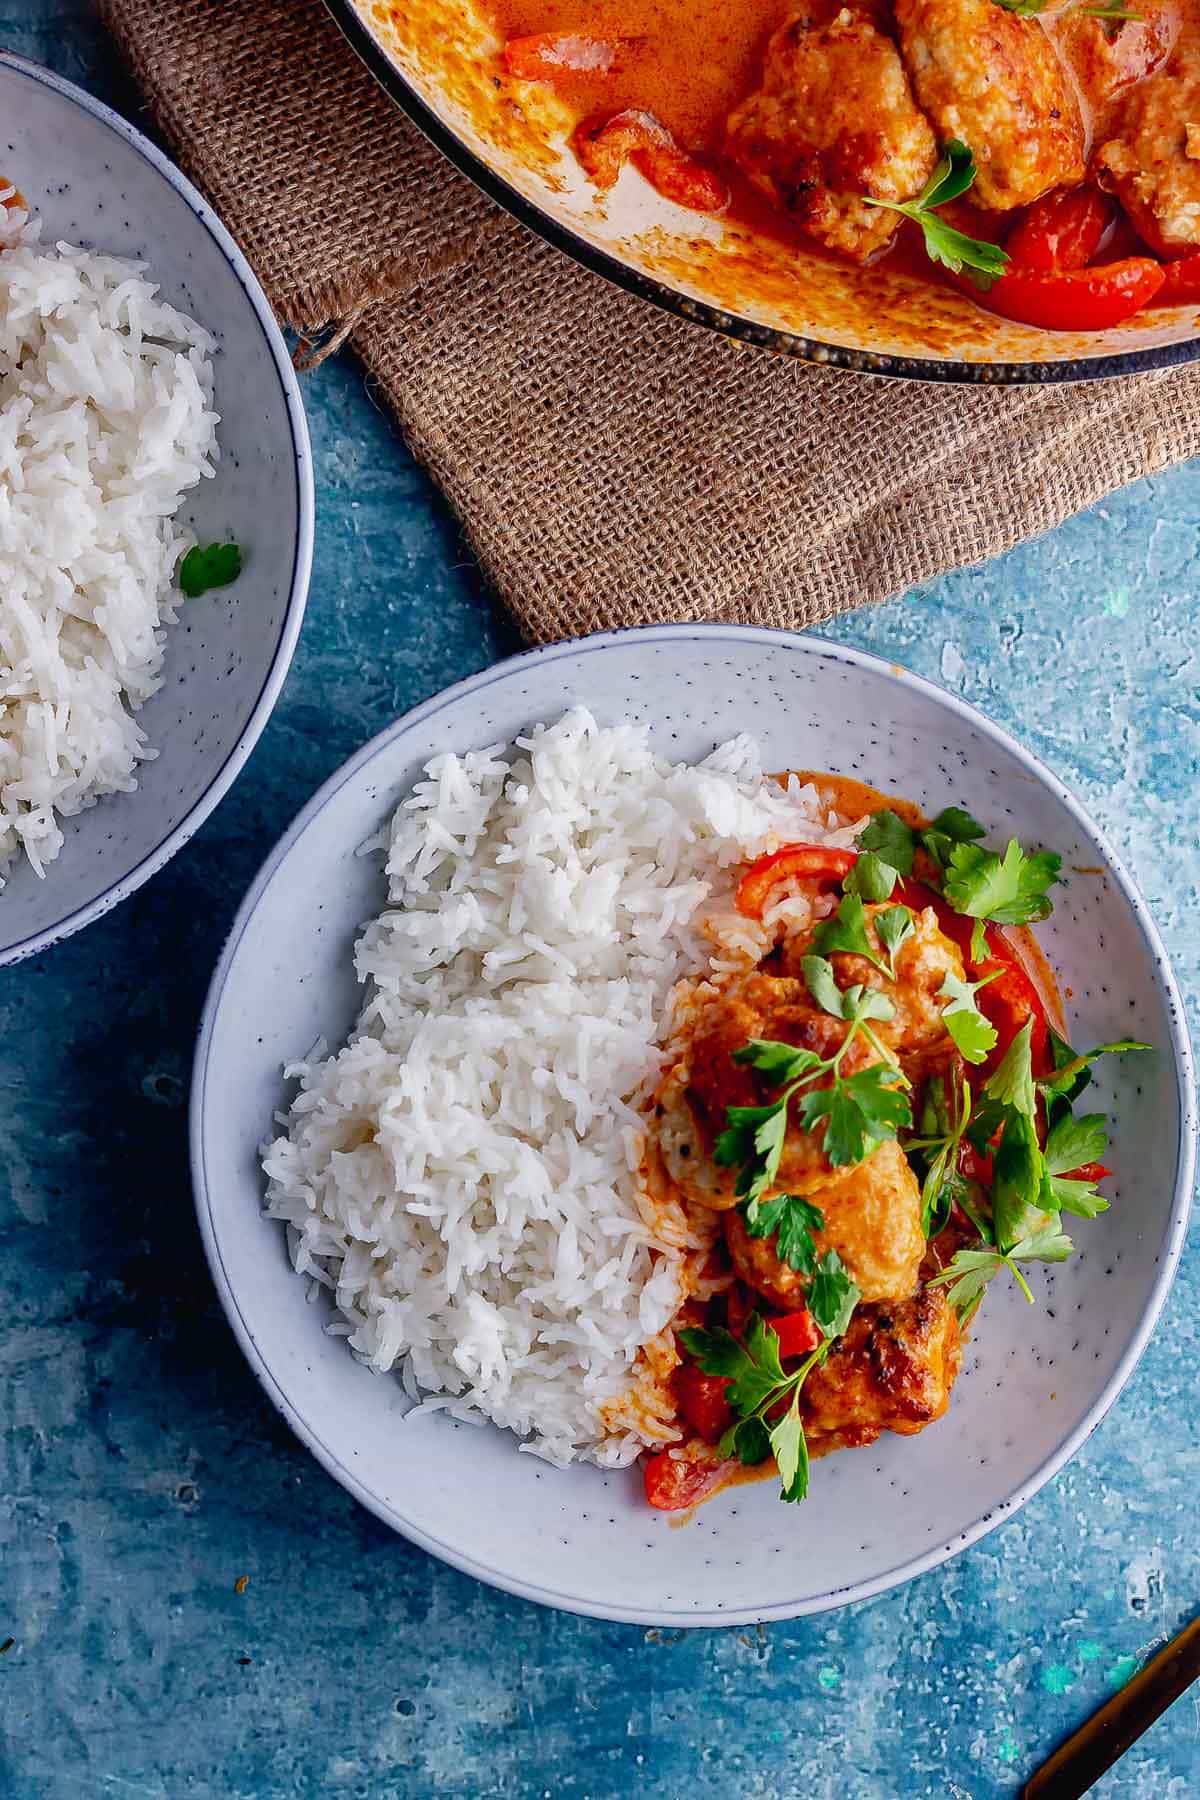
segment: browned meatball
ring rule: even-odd
[[[1153,250],[1166,257],[1177,256],[1200,246],[1200,55],[1178,57],[1172,67],[1133,89],[1122,103],[1110,135],[1095,154],[1094,165],[1099,183],[1118,197],[1138,233]]]
[[[942,1289],[925,1288],[901,1304],[884,1303],[857,1308],[846,1333],[822,1365],[812,1370],[802,1391],[802,1413],[818,1454],[828,1437],[842,1443],[869,1441],[884,1429],[911,1436],[944,1414],[961,1365],[961,1344],[956,1316]]]
[[[861,195],[902,202],[918,195],[936,163],[936,145],[928,123],[916,105],[896,47],[863,9],[843,7],[831,17],[808,5],[790,15],[768,44],[761,87],[730,115],[727,128],[730,153],[752,182],[817,241],[862,263],[891,242],[898,224],[895,214],[865,204]]]
[[[872,1022],[871,1028],[881,1042],[896,1052],[907,1070],[907,1058],[944,1045],[948,1038],[939,993],[948,973],[963,979],[964,967],[960,950],[941,930],[934,909],[928,908],[913,914],[913,931],[895,957],[895,983],[864,957],[835,952],[830,959],[839,988],[867,985],[887,995],[895,1009],[892,1020]],[[803,957],[811,950],[811,937],[788,942],[781,953],[780,964],[789,974],[800,975]],[[864,908],[868,939],[878,957],[884,954],[873,922],[895,902],[870,906]]]
[[[818,1255],[836,1249],[865,1300],[904,1299],[915,1292],[926,1243],[921,1229],[922,1204],[919,1185],[898,1143],[890,1141],[878,1146],[862,1163],[837,1170],[818,1186],[808,1189],[805,1197],[824,1214],[824,1229],[814,1234]],[[775,1238],[752,1238],[740,1213],[729,1212],[724,1219],[726,1242],[736,1274],[772,1305],[785,1311],[803,1302],[806,1280],[777,1256]]]
[[[1078,183],[1084,175],[1084,130],[1076,97],[1056,52],[1039,20],[1010,13],[993,0],[897,0],[895,12],[901,47],[916,96],[942,141],[959,138],[973,151],[978,172],[970,197],[984,207],[1006,211],[1026,204],[1058,185]]]
[[[719,1169],[711,1160],[716,1138],[725,1127],[727,1107],[761,1105],[768,1094],[749,1067],[734,1062],[733,1053],[753,1038],[766,1038],[808,1048],[823,1058],[833,1055],[846,1036],[847,1026],[814,1006],[804,981],[756,972],[733,980],[700,1012],[689,1049],[680,1063],[667,1072],[658,1092],[655,1135],[666,1172],[688,1199],[718,1211],[736,1205],[733,1170]],[[778,1190],[801,1193],[829,1178],[830,1166],[823,1149],[823,1126],[815,1134],[803,1130],[792,1118],[789,1123],[777,1179]],[[881,1061],[879,1056],[863,1038],[857,1036],[846,1052],[840,1069],[844,1076]]]

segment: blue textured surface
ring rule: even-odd
[[[359,1795],[770,1797],[1007,1797],[1047,1751],[1200,1606],[1195,1318],[1200,1282],[1194,1246],[1151,1349],[1119,1404],[1076,1461],[1014,1521],[949,1565],[898,1593],[823,1620],[745,1631],[663,1634],[558,1616],[486,1590],[392,1537],[330,1481],[288,1435],[255,1386],[216,1307],[193,1222],[186,1169],[185,1106],[189,1054],[209,968],[251,872],[305,798],[346,755],[403,709],[515,646],[434,495],[348,364],[333,364],[308,382],[319,497],[317,564],[305,636],[280,706],[235,793],[159,879],[86,934],[0,977],[0,1647],[0,1788],[3,1797]],[[1196,1019],[1199,733],[1195,571],[1200,532],[1200,466],[1131,489],[1033,546],[837,626],[830,634],[901,661],[969,698],[1031,745],[1092,806],[1150,896]],[[84,0],[13,0],[0,19],[0,38],[137,114]],[[1200,1712],[1185,1697],[1095,1791],[1178,1800],[1200,1791]]]

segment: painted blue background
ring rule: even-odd
[[[164,875],[87,933],[0,977],[0,1647],[0,1790],[0,1796],[538,1796],[853,1797],[1007,1797],[1059,1739],[1199,1608],[1197,1330],[1200,1271],[1194,1245],[1156,1338],[1124,1397],[1072,1466],[1007,1527],[906,1590],[823,1619],[760,1629],[668,1634],[557,1616],[482,1588],[388,1534],[311,1462],[260,1396],[215,1303],[191,1211],[184,1145],[190,1050],[209,971],[238,901],[264,853],[317,785],[364,740],[414,702],[517,647],[435,495],[345,360],[307,381],[318,481],[318,556],[306,629],[283,699],[236,791]],[[1200,527],[1200,466],[1133,487],[1035,545],[836,626],[830,635],[900,660],[977,703],[1041,754],[1096,812],[1149,895],[1195,1014],[1200,991],[1197,913],[1200,710],[1195,586]],[[0,41],[51,65],[136,117],[136,99],[115,65],[88,0],[11,0],[0,16]],[[1095,1791],[1176,1800],[1200,1792],[1200,1708],[1186,1697]]]

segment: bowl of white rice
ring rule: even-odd
[[[307,425],[285,343],[255,276],[205,201],[144,137],[81,91],[18,57],[0,53],[0,105],[6,124],[0,180],[0,964],[16,962],[99,917],[151,876],[186,842],[238,775],[278,697],[300,629],[311,561],[313,497]]]
[[[1194,1166],[1195,1100],[1188,1039],[1177,991],[1146,907],[1096,827],[1051,773],[972,708],[892,664],[810,638],[729,625],[650,628],[532,651],[422,705],[368,745],[318,793],[268,860],[241,908],[213,980],[197,1050],[192,1098],[192,1166],[200,1226],[223,1307],[266,1393],[329,1471],[381,1519],[453,1565],[534,1600],[604,1617],[680,1626],[790,1617],[869,1597],[931,1568],[1008,1518],[1074,1453],[1122,1389],[1158,1316],[1182,1249]],[[655,1378],[655,1346],[705,1271],[706,1243],[646,1188],[646,1121],[685,993],[764,953],[735,902],[737,871],[789,842],[844,856],[862,824],[834,812],[816,784],[780,770],[827,770],[909,798],[929,814],[951,803],[1060,853],[1067,879],[1040,937],[1070,999],[1073,1042],[1104,1043],[1115,1024],[1153,1050],[1097,1068],[1090,1096],[1111,1117],[1120,1170],[1113,1201],[1069,1262],[1036,1276],[1041,1306],[1006,1288],[970,1340],[949,1411],[936,1429],[818,1460],[803,1507],[780,1505],[777,1482],[734,1487],[687,1514],[648,1508],[638,1462],[679,1435]]]

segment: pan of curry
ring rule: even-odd
[[[933,379],[1024,382],[1105,377],[1194,359],[1200,345],[1200,0],[721,0],[326,0],[356,49],[423,131],[487,192],[584,265],[680,314],[752,343],[838,366]]]

